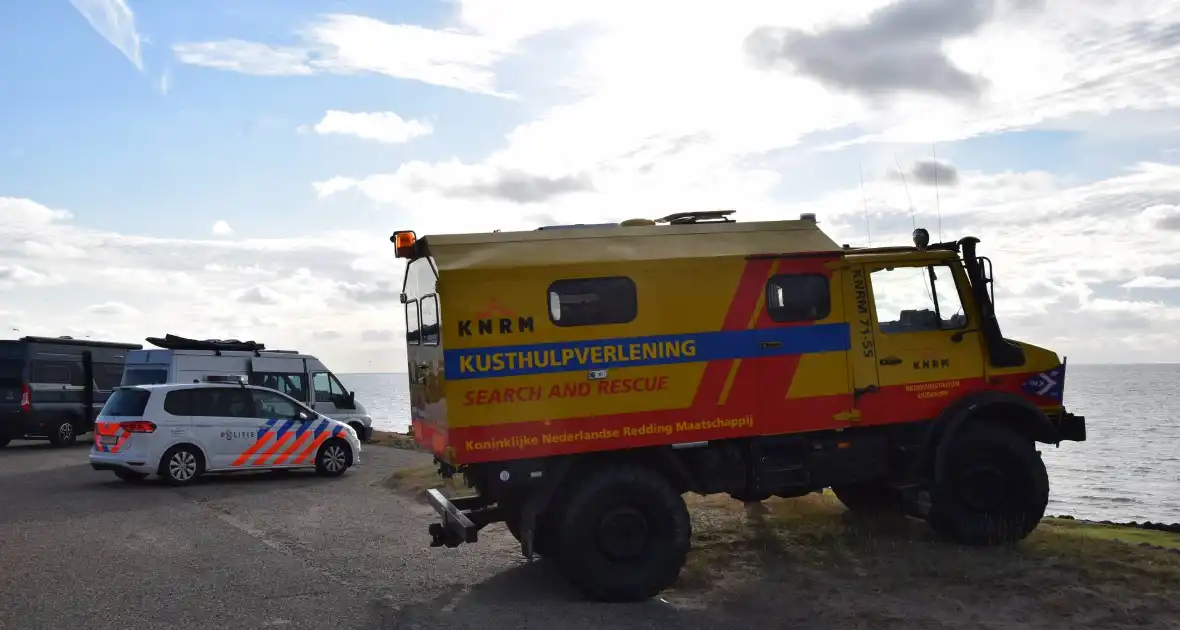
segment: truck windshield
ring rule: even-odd
[[[125,371],[122,381],[122,385],[127,386],[131,386],[153,384],[161,384],[167,382],[167,369],[163,368],[136,368],[128,367]]]
[[[874,298],[878,320],[882,332],[910,332],[930,330],[957,330],[966,326],[967,320],[952,268],[944,263],[921,267],[900,267],[875,270],[871,274]]]

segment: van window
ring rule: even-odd
[[[879,328],[882,333],[898,333],[961,329],[967,325],[967,319],[956,284],[952,268],[947,263],[922,267],[900,267],[873,270],[870,275],[873,298]]]
[[[637,316],[637,291],[635,283],[629,277],[602,277],[559,280],[551,284],[548,290],[549,308],[551,321],[558,326],[602,325],[628,323]]]
[[[10,382],[13,383],[18,383],[22,382],[24,365],[23,361],[15,360],[6,360],[0,360],[0,383]]]
[[[255,412],[256,417],[266,419],[293,419],[297,418],[301,409],[291,400],[276,393],[262,390],[250,390],[254,400]]]
[[[410,300],[405,305],[407,340],[407,344],[412,345],[420,345],[420,329],[419,308],[417,300]]]
[[[780,274],[769,278],[766,287],[766,309],[773,322],[781,323],[821,320],[829,316],[831,307],[829,278],[818,274]]]
[[[123,368],[123,364],[103,363],[93,363],[94,380],[99,390],[112,390],[120,384],[122,379]]]
[[[101,411],[101,415],[112,417],[142,417],[150,397],[150,391],[134,388],[116,390],[107,401]]]
[[[288,374],[253,372],[250,378],[250,384],[265,387],[279,391],[300,401],[307,401],[307,374]]]
[[[248,390],[240,387],[225,387],[223,388],[194,388],[189,390],[189,415],[205,417],[220,417],[251,418],[255,417],[253,401]]]
[[[334,403],[341,402],[347,395],[346,390],[337,378],[329,372],[318,372],[313,374],[313,384],[315,392],[315,402],[320,403]]]
[[[128,367],[125,372],[121,381],[123,386],[132,386],[152,384],[162,384],[167,382],[168,372],[166,368],[140,368]]]
[[[438,301],[436,293],[422,298],[420,303],[421,323],[421,341],[423,345],[434,346],[438,345],[440,341],[438,310]]]
[[[42,384],[61,384],[70,385],[72,373],[70,362],[56,361],[35,360],[31,362],[31,369],[30,382]],[[79,381],[78,385],[83,384]]]

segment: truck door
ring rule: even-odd
[[[874,352],[880,392],[865,397],[866,422],[898,422],[934,418],[953,400],[983,377],[983,352],[980,335],[972,333],[978,326],[976,315],[964,306],[972,304],[965,273],[957,259],[931,261],[907,261],[896,263],[873,263],[865,266],[869,283],[872,312]]]
[[[830,258],[808,257],[785,257],[774,262],[765,285],[764,305],[758,317],[756,347],[757,383],[760,414],[768,420],[767,424],[791,431],[818,430],[844,427],[850,420],[852,399],[848,386],[848,327],[845,316],[845,302],[841,291],[843,270],[829,268]]]
[[[848,352],[850,389],[852,394],[850,420],[857,422],[863,421],[863,411],[866,407],[871,409],[879,389],[876,349],[869,280],[869,271],[862,265],[857,264],[843,270],[844,281],[842,285],[847,316],[850,327],[850,347]]]
[[[445,417],[440,405],[442,401],[442,370],[443,360],[441,326],[441,306],[435,269],[430,258],[419,258],[409,263],[404,287],[407,354],[412,429],[416,438],[422,442],[431,441],[445,429]]]

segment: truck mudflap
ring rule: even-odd
[[[1068,441],[1085,442],[1087,437],[1085,421],[1085,417],[1065,411],[1064,407],[1056,420],[1058,436],[1061,441]]]

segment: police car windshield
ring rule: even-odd
[[[167,379],[167,370],[160,368],[153,368],[149,369],[141,368],[128,368],[123,377],[123,386],[131,386],[166,383]]]

